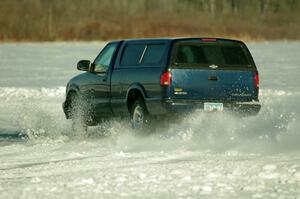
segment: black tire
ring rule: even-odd
[[[72,127],[73,133],[82,133],[87,134],[88,127],[86,123],[86,114],[85,107],[86,107],[83,101],[84,100],[81,100],[79,96],[75,94],[72,94],[71,98],[70,96],[70,116],[72,120]]]
[[[134,103],[131,110],[131,124],[133,129],[142,129],[147,126],[148,123],[149,125],[149,115],[144,102],[142,99],[139,99],[134,102]]]

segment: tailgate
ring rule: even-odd
[[[203,100],[226,101],[250,101],[256,98],[256,90],[255,86],[254,81],[255,72],[251,71],[240,71],[218,70],[192,69],[171,69],[172,79],[171,86],[169,92],[169,97],[176,99],[196,99]]]
[[[169,70],[172,75],[172,81],[169,87],[168,97],[176,99],[189,99],[217,101],[247,101],[258,100],[258,80],[256,81],[258,77],[256,67],[247,47],[241,42],[229,40],[221,40],[213,39],[208,42],[204,42],[200,40],[184,41],[177,41],[173,46]]]

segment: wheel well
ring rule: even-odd
[[[144,99],[143,95],[140,90],[136,89],[133,89],[129,91],[127,98],[127,104],[129,112],[130,113],[131,113],[132,107],[134,103],[137,99],[142,99],[144,102]]]

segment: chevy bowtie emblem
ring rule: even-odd
[[[211,69],[217,69],[218,67],[219,66],[213,64],[209,66]]]

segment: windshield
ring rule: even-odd
[[[173,47],[172,65],[182,65],[205,66],[215,65],[220,66],[246,66],[250,67],[250,63],[246,55],[245,51],[240,44],[236,43],[201,43],[191,42],[187,43],[179,42]]]

